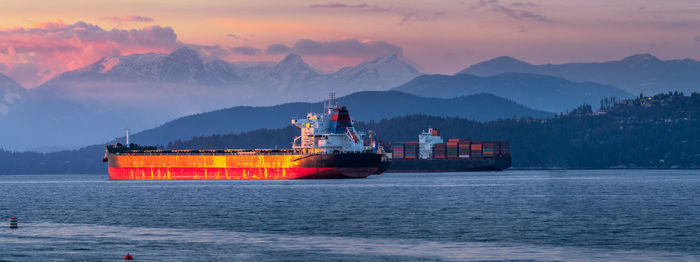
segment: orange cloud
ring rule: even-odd
[[[102,57],[119,56],[138,53],[155,52],[170,52],[183,44],[177,43],[177,37],[171,27],[149,26],[139,29],[122,30],[116,29],[106,30],[94,25],[82,22],[67,25],[60,21],[54,21],[37,24],[27,28],[0,29],[0,60],[0,72],[8,75],[27,87],[33,87],[60,73],[70,70],[74,70],[93,63]]]

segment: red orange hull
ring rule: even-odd
[[[110,180],[206,180],[247,179],[307,179],[330,178],[363,178],[373,174],[378,174],[380,157],[376,154],[320,155],[276,154],[230,155],[196,154],[162,154],[151,152],[147,153],[111,154],[107,156],[109,164],[108,170]]]

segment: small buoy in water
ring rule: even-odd
[[[132,255],[128,253],[128,255],[127,253],[124,257],[124,260],[133,260],[133,256]]]
[[[17,219],[16,217],[11,217],[10,220],[10,228],[12,229],[16,229],[18,228]]]

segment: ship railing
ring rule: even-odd
[[[296,136],[298,137],[295,137],[292,143],[292,147],[295,148],[293,147],[298,147],[297,144],[299,144],[300,147],[301,143],[296,143],[301,139],[301,136]]]

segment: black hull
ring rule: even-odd
[[[341,154],[329,154],[311,155],[307,157],[298,158],[298,167],[315,168],[321,170],[331,168],[333,170],[323,171],[319,171],[319,174],[309,176],[303,178],[316,178],[320,177],[329,178],[364,178],[370,175],[383,173],[386,169],[382,169],[382,163],[381,159],[382,155],[374,153],[345,153]]]
[[[323,168],[327,167],[342,168],[350,168],[371,167],[378,168],[381,160],[381,155],[374,153],[344,153],[340,154],[325,154],[311,155],[307,157],[302,157],[294,161],[299,161],[298,167],[312,167]]]
[[[483,171],[501,171],[511,167],[511,157],[500,157],[498,158],[481,158],[459,159],[438,159],[418,160],[394,159],[386,172],[460,172]]]
[[[379,174],[383,173],[388,170],[389,166],[390,167],[392,162],[389,160],[382,160],[380,163],[379,167],[375,174]]]

